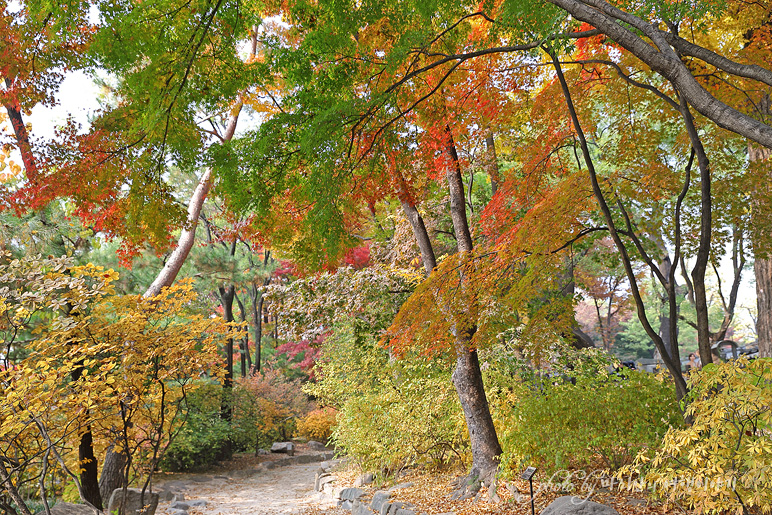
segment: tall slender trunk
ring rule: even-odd
[[[756,328],[759,353],[760,357],[772,357],[772,253],[759,241],[754,240],[753,244],[755,257],[754,266],[757,300],[757,315]],[[749,159],[751,163],[757,165],[762,162],[768,163],[772,162],[772,150],[749,143],[748,148]],[[761,186],[758,195],[766,194],[768,183]],[[760,208],[760,202],[756,199],[753,203],[756,211]]]
[[[262,333],[263,316],[262,315],[264,300],[262,293],[256,285],[252,284],[250,292],[252,313],[255,345],[255,353],[253,362],[255,371],[260,373],[261,367],[261,355]],[[271,281],[269,277],[266,282]]]
[[[713,362],[711,345],[705,277],[710,254],[712,223],[711,177],[710,164],[698,133],[686,99],[681,94],[681,112],[693,148],[697,158],[698,168],[700,172],[700,182],[701,204],[699,242],[697,256],[691,273],[694,291],[697,320],[698,343],[700,358],[703,365]]]
[[[248,332],[247,330],[239,341],[240,353],[241,377],[246,377],[249,369],[251,369],[251,357],[249,351]],[[238,295],[233,295],[239,308],[241,322],[246,323],[247,316],[245,308],[241,300]]]
[[[587,167],[594,194],[607,225],[611,236],[619,253],[628,280],[630,284],[632,296],[634,300],[638,317],[646,333],[651,339],[662,356],[666,366],[675,384],[677,399],[681,399],[687,394],[688,390],[681,371],[680,362],[676,362],[669,356],[669,352],[659,334],[652,326],[646,314],[646,310],[629,253],[625,244],[621,237],[599,181],[587,140],[581,126],[568,85],[563,74],[557,55],[551,52],[550,56],[558,78],[575,131],[579,140],[584,160]],[[639,245],[639,249],[643,250]]]
[[[471,343],[476,327],[472,325],[469,329],[455,330],[456,346],[456,368],[451,376],[464,413],[471,444],[473,463],[471,476],[486,477],[498,468],[498,458],[502,452],[492,419],[484,388],[478,356]],[[463,255],[473,251],[473,243],[467,218],[461,169],[455,145],[450,127],[446,125],[447,151],[450,158],[450,165],[447,169],[446,174],[450,197],[450,212],[457,241],[458,252]],[[462,282],[469,279],[463,277],[463,271],[460,278]]]
[[[234,322],[233,309],[233,305],[235,294],[235,286],[230,285],[228,286],[220,286],[218,289],[221,302],[223,309],[223,315],[226,322]],[[234,342],[231,336],[226,341],[226,372],[223,387],[227,390],[232,389],[234,376],[233,357]],[[225,418],[229,420],[231,415],[230,407]]]
[[[486,169],[491,181],[492,197],[496,194],[500,180],[499,168],[496,153],[494,136],[492,132],[489,132],[486,138]]]

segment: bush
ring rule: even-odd
[[[224,451],[228,446],[229,436],[231,431],[230,424],[221,418],[221,401],[223,394],[222,387],[217,383],[209,383],[201,386],[188,396],[185,407],[186,411],[186,417],[183,425],[179,430],[165,454],[160,464],[162,469],[166,471],[179,471],[202,470],[207,468],[224,457]]]
[[[503,451],[502,461],[504,473],[518,471],[526,464],[538,466],[550,475],[562,469],[603,468],[615,470],[631,461],[639,450],[655,446],[671,425],[679,425],[683,420],[670,382],[664,378],[642,372],[623,369],[621,373],[609,373],[602,358],[594,351],[589,351],[589,361],[580,355],[581,363],[570,364],[567,371],[571,374],[546,377],[519,372],[512,375],[488,373],[496,387],[492,400]]]
[[[421,463],[433,465],[444,464],[455,458],[463,462],[468,460],[466,432],[463,415],[450,379],[451,367],[440,360],[428,360],[424,357],[413,356],[402,359],[390,359],[387,351],[376,343],[376,337],[352,320],[336,325],[334,332],[325,340],[317,371],[318,383],[308,386],[307,390],[326,404],[339,410],[338,423],[333,432],[332,439],[336,446],[355,459],[366,469],[392,472],[408,464]]]
[[[690,426],[672,428],[665,436],[653,457],[648,453],[639,454],[634,464],[621,472],[620,477],[636,472],[639,476],[638,486],[642,485],[662,494],[669,499],[692,508],[698,513],[769,513],[772,505],[772,358],[750,361],[740,360],[717,364],[707,364],[701,371],[690,374],[686,414],[693,421]]]
[[[325,408],[316,409],[312,411],[305,417],[299,420],[297,424],[297,428],[299,435],[309,439],[325,442],[331,437],[333,430],[337,423],[338,411],[330,407],[323,407]]]
[[[278,370],[265,370],[257,375],[239,379],[234,390],[233,423],[233,440],[238,450],[253,450],[256,454],[261,445],[270,446],[274,441],[287,440],[293,436],[297,419],[306,415],[314,407],[301,388],[300,380],[289,379]]]

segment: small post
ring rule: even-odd
[[[533,477],[537,471],[537,467],[528,467],[521,476],[522,479],[529,481],[532,513],[532,515],[535,515],[534,495],[533,488]]]

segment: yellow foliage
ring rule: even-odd
[[[27,358],[0,368],[0,394],[5,400],[0,406],[0,455],[33,456],[12,473],[37,475],[43,467],[42,455],[50,455],[68,474],[78,471],[77,450],[80,436],[87,427],[92,433],[97,451],[116,443],[134,458],[135,464],[155,466],[171,434],[180,424],[180,403],[198,384],[195,380],[204,374],[219,376],[221,368],[215,343],[235,330],[219,318],[204,318],[188,310],[195,297],[190,282],[182,282],[151,299],[134,296],[115,296],[112,284],[119,276],[116,272],[92,265],[75,266],[70,258],[12,260],[0,265],[3,287],[0,291],[0,308],[4,313],[0,327],[4,347],[17,345],[12,339],[19,331],[36,329],[37,337],[27,344]]]
[[[638,456],[634,464],[620,473],[620,478],[636,472],[648,487],[674,501],[693,507],[697,513],[746,513],[752,510],[769,514],[772,508],[772,359],[758,359],[753,361],[742,360],[705,366],[699,373],[690,376],[689,383],[691,390],[686,415],[692,419],[691,426],[670,429],[653,457],[642,454]]]
[[[337,424],[338,411],[330,407],[325,407],[314,410],[306,416],[298,421],[297,426],[298,433],[302,436],[311,439],[322,441],[327,441],[330,437],[334,428]]]

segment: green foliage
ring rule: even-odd
[[[217,460],[222,458],[222,451],[226,445],[230,436],[230,424],[220,417],[222,393],[222,388],[219,384],[208,381],[187,397],[185,405],[186,412],[184,425],[180,429],[166,453],[160,464],[162,469],[166,471],[175,471],[202,470],[214,464]]]
[[[685,427],[674,427],[669,430],[652,458],[650,453],[640,453],[633,464],[620,472],[620,478],[634,472],[640,475],[641,483],[671,500],[695,509],[699,513],[743,513],[754,512],[769,513],[772,506],[772,441],[769,436],[772,429],[772,360],[768,359],[740,360],[707,365],[689,377],[690,394],[687,399],[686,415],[692,418],[692,424]]]
[[[408,463],[439,465],[458,457],[464,463],[467,459],[465,426],[461,409],[450,379],[451,369],[440,360],[429,361],[418,356],[408,356],[401,360],[390,359],[388,352],[377,344],[373,335],[358,331],[350,319],[339,324],[324,343],[321,361],[318,366],[319,383],[307,386],[307,391],[317,397],[321,403],[339,409],[338,423],[332,435],[333,442],[347,454],[355,459],[366,469],[394,472]]]
[[[607,370],[608,361],[592,350],[579,353],[590,359],[580,360],[570,359],[563,368],[556,359],[550,373],[536,374],[528,368],[492,368],[488,373],[492,391],[492,409],[504,451],[502,462],[505,475],[519,470],[523,464],[536,465],[550,474],[562,469],[597,467],[615,470],[630,461],[638,451],[655,445],[670,425],[678,426],[682,418],[671,386],[661,377],[621,368],[611,374]]]

